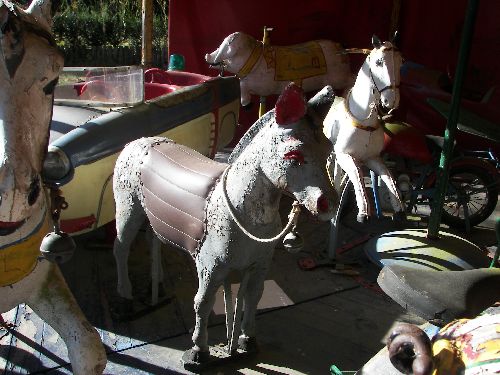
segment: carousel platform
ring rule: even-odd
[[[395,230],[392,220],[382,218],[363,225],[356,222],[354,201],[340,223],[337,257],[333,263],[327,256],[327,243],[329,224],[315,222],[302,214],[298,228],[305,240],[303,251],[292,255],[280,248],[276,249],[272,268],[267,280],[257,316],[258,353],[205,369],[203,374],[328,374],[333,364],[345,374],[353,374],[384,346],[386,335],[397,322],[423,323],[422,319],[407,312],[383,293],[375,281],[381,268],[367,258],[363,245],[375,236]],[[107,350],[109,360],[104,374],[191,374],[181,364],[182,353],[191,346],[191,334],[194,324],[193,299],[197,286],[195,267],[189,255],[167,246],[162,249],[162,260],[165,276],[159,303],[151,307],[149,255],[145,230],[140,233],[130,254],[130,273],[135,296],[133,314],[122,314],[116,289],[116,271],[112,251],[102,229],[76,238],[78,247],[75,256],[61,267],[69,285],[86,316],[99,332]],[[11,330],[0,329],[0,374],[71,374],[65,345],[56,333],[33,313],[28,306],[21,306],[3,315],[4,320],[13,325]],[[445,229],[470,241],[482,248],[496,248],[495,218],[500,216],[500,207],[488,220],[467,234]],[[209,344],[214,345],[223,343],[225,335],[223,300],[221,291],[214,307],[209,328]],[[416,229],[426,228],[426,215],[414,214],[408,225]],[[291,202],[283,199],[282,204],[285,219]]]

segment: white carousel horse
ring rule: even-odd
[[[40,244],[44,236],[49,230],[49,210],[40,177],[43,159],[47,148],[54,90],[64,60],[56,46],[51,31],[51,2],[47,0],[34,0],[26,11],[6,0],[0,0],[0,209],[0,312],[6,312],[25,302],[61,336],[66,344],[74,373],[82,375],[101,374],[106,364],[106,355],[97,331],[91,326],[79,308],[58,267],[40,257]]]
[[[380,110],[386,110],[391,111],[397,108],[399,104],[400,67],[402,62],[401,54],[391,42],[381,42],[375,35],[372,40],[373,48],[367,57],[358,73],[354,85],[344,98],[336,99],[324,121],[324,132],[334,145],[334,156],[336,160],[335,180],[337,186],[340,174],[339,165],[353,183],[358,207],[358,221],[363,222],[367,220],[370,214],[370,202],[367,197],[364,185],[362,168],[363,164],[380,176],[390,192],[390,201],[395,212],[394,217],[401,220],[404,216],[404,205],[393,178],[380,156],[384,143],[384,130]]]
[[[218,288],[223,284],[227,302],[231,301],[229,273],[239,272],[243,279],[238,296],[244,298],[245,311],[241,325],[240,347],[253,347],[255,343],[255,316],[257,304],[263,293],[264,281],[270,266],[275,244],[287,232],[294,220],[294,214],[283,232],[279,211],[279,201],[283,193],[290,194],[313,215],[322,220],[331,219],[337,195],[328,180],[324,166],[332,145],[321,131],[321,121],[317,127],[305,114],[307,107],[301,90],[291,83],[280,97],[275,109],[266,114],[253,125],[255,131],[245,147],[237,147],[231,156],[231,164],[219,163],[205,157],[192,150],[164,138],[143,138],[127,145],[117,160],[114,173],[117,237],[113,246],[118,268],[118,292],[122,297],[133,298],[127,263],[131,242],[147,217],[160,240],[190,252],[195,260],[199,283],[194,302],[196,321],[193,337],[194,346],[183,355],[184,367],[200,365],[209,360],[207,338],[207,325]],[[238,337],[241,307],[237,301],[234,320],[232,303],[226,304],[226,318],[230,351],[234,349]]]

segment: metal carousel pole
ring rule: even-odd
[[[448,180],[449,164],[453,148],[459,113],[464,76],[468,61],[477,12],[479,0],[469,0],[462,34],[460,47],[452,94],[452,99],[445,132],[444,137],[444,142],[437,174],[436,196],[434,198],[429,223],[427,236],[431,239],[438,239],[439,229]]]
[[[447,185],[449,162],[454,143],[464,74],[468,59],[479,0],[469,0],[467,7],[459,54],[457,70],[453,89],[451,107],[444,136],[444,145],[440,160],[438,172],[437,193],[434,200],[428,227],[427,229],[405,229],[384,233],[370,240],[364,247],[366,254],[370,260],[381,267],[385,266],[398,265],[414,268],[440,270],[462,270],[489,267],[489,260],[478,246],[456,235],[439,230],[440,219]]]

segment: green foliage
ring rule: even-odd
[[[54,33],[60,46],[66,48],[104,46],[140,46],[141,42],[142,25],[141,8],[142,2],[137,0],[63,0],[58,13],[54,18]],[[166,45],[167,29],[168,1],[164,0],[155,0],[155,11],[153,23],[154,35],[153,45],[160,46]]]

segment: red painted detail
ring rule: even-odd
[[[293,160],[297,161],[299,165],[303,164],[304,162],[304,157],[301,151],[295,150],[288,152],[284,155],[284,159],[287,160]]]
[[[91,228],[96,222],[96,218],[94,215],[90,215],[90,216],[78,218],[73,219],[61,220],[60,227],[61,225],[61,230],[67,233],[73,233],[78,232],[85,229]]]
[[[336,250],[336,254],[342,254],[347,251],[365,242],[374,237],[374,235],[372,234],[369,234],[362,236],[344,245],[337,248]]]
[[[424,163],[430,163],[433,159],[426,142],[425,137],[420,130],[402,123],[390,123],[386,125],[386,131],[384,135],[384,152],[389,154],[401,156],[405,158],[418,160]]]
[[[327,198],[323,195],[319,197],[317,203],[318,211],[321,212],[327,212],[329,209],[329,203]]]
[[[85,82],[81,82],[74,84],[73,87],[77,94],[77,96],[79,96],[83,93],[84,89],[84,86]]]
[[[383,290],[375,283],[371,282],[364,278],[360,276],[356,276],[352,278],[357,282],[363,287],[376,293],[377,294],[383,295],[385,294]]]
[[[4,222],[0,221],[0,228],[5,229],[16,229],[21,226],[24,222],[25,221],[13,222]]]
[[[302,88],[291,82],[284,90],[277,100],[275,108],[275,113],[276,123],[279,125],[287,125],[292,124],[300,120],[305,115],[307,108],[306,100]]]
[[[146,70],[144,74],[144,81],[147,83],[156,83],[173,85],[182,86],[189,86],[199,84],[204,82],[214,77],[183,71],[167,71],[157,68],[151,68]]]
[[[181,87],[179,86],[167,84],[155,83],[147,83],[147,81],[144,85],[144,92],[145,100],[150,100],[159,96],[167,94],[172,92]]]

